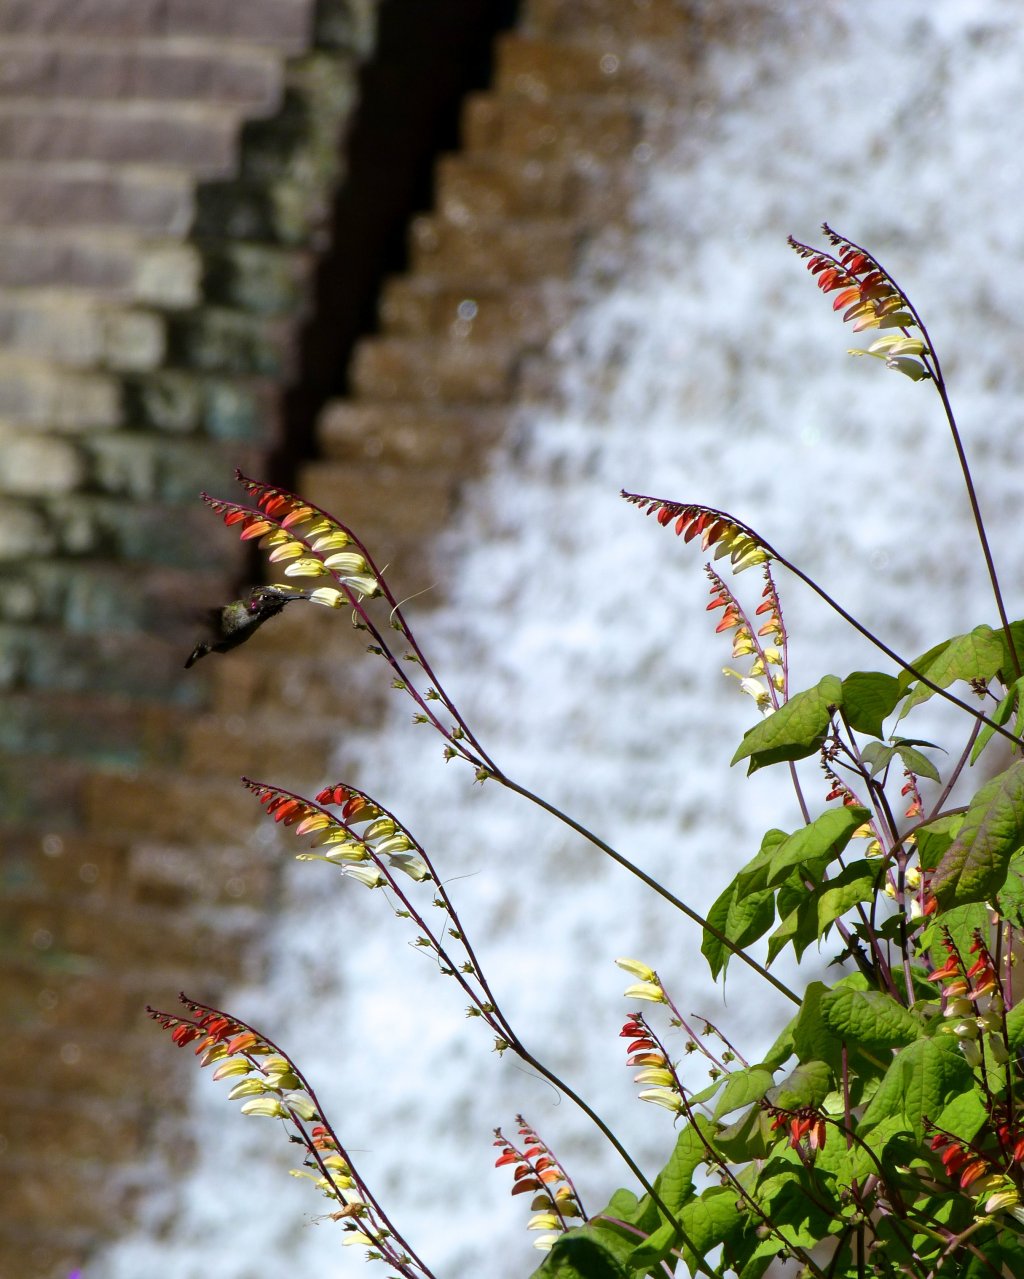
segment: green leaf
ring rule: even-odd
[[[795,1050],[800,1061],[820,1059],[828,1063],[834,1071],[840,1068],[842,1041],[829,1027],[822,1016],[821,1001],[830,988],[820,981],[812,981],[808,985],[804,995],[803,1004],[793,1023],[793,1038]]]
[[[812,822],[788,837],[776,848],[771,858],[767,879],[768,885],[777,885],[787,880],[791,869],[798,868],[804,877],[813,881],[820,877],[825,869],[846,846],[855,831],[869,819],[871,813],[866,809],[856,805],[827,810]]]
[[[943,690],[956,681],[990,680],[1003,665],[1003,647],[1000,636],[988,626],[982,625],[967,633],[944,641],[910,663],[912,667]],[[915,706],[929,699],[933,694],[931,689],[904,670],[898,678],[901,691],[905,692],[914,686],[904,702],[899,718],[903,718]]]
[[[840,987],[829,992],[821,998],[821,1014],[827,1026],[838,1036],[870,1051],[901,1046],[911,1043],[921,1035],[923,1027],[916,1017],[889,995],[879,991],[861,991]]]
[[[797,1065],[780,1083],[767,1092],[766,1099],[770,1104],[785,1109],[795,1109],[805,1106],[819,1106],[832,1089],[834,1077],[831,1068],[824,1061],[808,1061]]]
[[[852,673],[842,681],[842,704],[844,717],[853,730],[881,738],[883,733],[882,723],[895,707],[901,695],[899,682],[896,677],[879,672],[858,672]]]
[[[1012,684],[995,709],[988,713],[988,718],[994,723],[982,725],[970,756],[970,764],[973,766],[995,733],[994,724],[1004,726],[1009,719],[1015,703],[1020,702],[1022,714],[1024,711],[1024,704],[1021,700],[1021,695],[1024,690],[1024,676]],[[1015,730],[1019,736],[1020,712],[1018,718],[1018,726]]]
[[[1024,761],[1019,761],[978,791],[971,803],[959,832],[934,873],[930,890],[945,908],[975,901],[989,901],[999,892],[1006,880],[1012,855],[1024,844]]]
[[[821,937],[832,924],[858,903],[873,900],[880,871],[879,864],[862,859],[848,864],[839,875],[823,884],[816,893],[817,903],[817,937]]]
[[[777,847],[788,838],[786,832],[773,828],[764,833],[759,851],[738,873],[733,882],[735,886],[737,896],[742,896],[766,887],[768,871]]]
[[[673,1222],[666,1221],[644,1241],[637,1245],[627,1259],[627,1263],[630,1273],[635,1276],[647,1276],[657,1272],[661,1265],[682,1242],[682,1237],[678,1226]]]
[[[916,835],[920,865],[925,870],[934,869],[939,864],[963,823],[963,813],[952,813],[941,817],[917,830]]]
[[[774,891],[769,888],[745,892],[739,891],[738,876],[716,901],[708,912],[707,920],[736,945],[745,948],[765,934],[775,921]],[[713,978],[725,971],[732,953],[721,941],[709,932],[704,930],[701,949],[708,962]]]
[[[746,1219],[737,1206],[737,1192],[732,1187],[712,1186],[703,1192],[699,1198],[687,1204],[679,1214],[680,1224],[691,1242],[698,1256],[702,1257],[713,1248],[743,1231],[746,1225]]]
[[[1006,1015],[1008,1043],[1009,1047],[1014,1054],[1019,1054],[1024,1048],[1024,1001],[1017,1003]]]
[[[767,960],[769,966],[787,945],[792,944],[797,959],[801,958],[806,949],[818,940],[816,921],[816,887],[808,887],[806,880],[814,878],[806,868],[799,866],[779,888],[777,902],[777,909],[782,921],[769,938]]]
[[[545,1261],[533,1273],[535,1279],[630,1279],[633,1272],[624,1264],[636,1245],[608,1230],[585,1226],[565,1234],[555,1242]]]
[[[919,741],[915,739],[898,739],[887,745],[877,742],[867,744],[862,751],[862,758],[869,766],[870,776],[876,777],[889,767],[895,757],[899,757],[904,767],[918,775],[926,777],[937,782],[940,778],[938,771],[933,763],[919,751],[913,748],[917,745],[925,745],[935,747],[933,743]]]
[[[725,1088],[719,1097],[714,1113],[715,1120],[741,1107],[761,1099],[774,1082],[772,1072],[759,1065],[755,1065],[741,1070],[734,1071],[730,1074]]]
[[[836,676],[825,676],[814,689],[799,693],[746,733],[731,762],[735,764],[749,757],[748,773],[778,762],[801,759],[816,753],[824,741],[830,724],[832,708],[842,705],[843,684]]]
[[[666,1206],[672,1211],[678,1210],[694,1193],[693,1173],[708,1157],[708,1147],[715,1130],[712,1121],[701,1115],[695,1115],[696,1128],[689,1122],[679,1134],[672,1154],[656,1181],[655,1186]]]
[[[952,1036],[934,1038],[919,1038],[905,1047],[896,1055],[864,1113],[858,1131],[863,1138],[882,1120],[899,1117],[919,1142],[924,1142],[924,1117],[937,1121],[944,1109],[953,1099],[971,1091],[975,1086],[973,1073]]]

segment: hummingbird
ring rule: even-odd
[[[202,657],[211,652],[224,653],[244,642],[268,619],[282,612],[287,604],[296,600],[309,600],[309,592],[285,590],[274,586],[259,586],[251,589],[247,597],[207,611],[207,620],[214,638],[199,640],[184,664],[187,669]]]

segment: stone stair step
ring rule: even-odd
[[[160,366],[165,353],[165,326],[161,318],[151,312],[102,303],[85,297],[64,294],[56,290],[22,290],[0,289],[0,346],[14,355],[36,358],[67,368],[108,368],[117,372],[136,371]],[[3,187],[0,179],[0,200]]]
[[[339,518],[364,541],[378,566],[387,566],[387,578],[398,599],[426,590],[437,580],[431,559],[433,542],[439,531],[449,526],[456,510],[461,479],[448,470],[432,469],[421,473],[389,464],[365,465],[355,472],[349,464],[326,461],[310,463],[300,469],[295,489],[312,502]],[[429,595],[421,605],[429,607]]]
[[[496,68],[492,89],[499,94],[519,95],[538,102],[563,95],[642,95],[650,87],[649,74],[628,57],[628,45],[608,27],[600,27],[592,38],[580,41],[578,29],[571,40],[514,31],[503,33],[496,43]]]
[[[622,208],[630,196],[628,184],[616,168],[591,162],[584,170],[569,160],[546,160],[480,152],[471,154],[455,153],[441,158],[437,168],[436,212],[439,218],[460,225],[479,220],[498,222],[515,219],[545,218],[604,219],[606,208]]]
[[[37,558],[0,567],[0,619],[6,622],[62,627],[84,647],[102,636],[116,633],[166,635],[172,643],[182,645],[190,643],[205,606],[223,601],[232,588],[232,574],[227,568],[210,566],[186,568],[108,560]],[[227,534],[218,550],[230,550],[232,539]],[[211,540],[217,535],[213,525]]]
[[[487,346],[434,339],[380,337],[365,339],[356,347],[351,369],[353,391],[357,398],[369,400],[402,401],[421,399],[428,402],[451,400],[463,403],[492,403],[509,400],[515,388],[516,358],[505,345],[492,344]]]
[[[142,502],[161,502],[174,505],[195,499],[201,490],[215,490],[234,497],[240,495],[231,478],[236,467],[250,475],[259,475],[265,466],[265,449],[241,440],[177,439],[140,432],[95,433],[80,442],[81,451],[87,459],[91,485],[96,492]]]
[[[446,338],[450,340],[487,343],[509,342],[524,346],[544,345],[556,330],[569,321],[581,299],[571,284],[551,280],[506,286],[487,284],[462,285],[427,276],[400,276],[386,282],[378,315],[389,336]]]
[[[7,428],[44,427],[58,432],[75,434],[119,426],[121,419],[120,384],[116,377],[104,373],[55,370],[48,361],[0,351],[0,425]]]
[[[500,438],[510,411],[492,406],[442,404],[436,407],[419,403],[391,403],[384,405],[338,400],[327,405],[319,418],[317,438],[325,459],[354,466],[397,466],[419,473],[432,468],[454,469],[458,465],[474,469]]]
[[[193,679],[185,679],[183,665],[193,641],[191,629],[181,643],[170,643],[153,635],[118,632],[82,636],[52,626],[0,623],[1,658],[0,687],[36,696],[51,693],[117,696],[189,707],[201,703],[207,677],[192,671]],[[28,815],[34,811],[30,799],[38,788],[60,795],[59,761],[46,763],[45,776],[36,776],[37,766],[27,767],[27,779],[11,780],[11,793],[19,795],[16,809],[0,806],[6,821],[15,822],[14,811]],[[67,765],[72,772],[79,766]]]
[[[51,161],[92,161],[101,163],[173,165],[198,178],[217,178],[233,173],[238,163],[239,112],[200,105],[161,102],[33,101],[0,101],[0,160],[36,163]]]
[[[45,518],[36,535],[40,538],[47,529],[52,540],[34,546],[30,531],[19,544],[6,542],[0,534],[0,562],[31,554],[50,553],[80,558],[87,555],[136,565],[164,566],[238,572],[242,553],[229,534],[220,535],[217,517],[194,497],[180,504],[157,503],[141,505],[89,493],[72,493],[34,503],[31,511],[41,510]],[[14,513],[13,509],[0,515],[0,528]]]
[[[296,372],[298,336],[294,316],[281,317],[255,316],[241,310],[207,305],[195,311],[172,315],[167,322],[168,363],[199,371],[235,374],[252,374],[285,382],[292,380]]]
[[[642,140],[643,110],[641,105],[593,95],[564,96],[540,102],[514,95],[487,94],[471,95],[467,100],[463,115],[463,143],[467,152],[497,152],[526,159],[571,161],[578,169],[627,157]]]
[[[202,264],[196,246],[165,240],[144,240],[122,233],[56,229],[42,234],[25,228],[0,228],[0,288],[35,288],[58,287],[62,290],[85,291],[96,297],[114,301],[148,303],[171,309],[198,304]]]
[[[531,35],[600,42],[614,36],[625,41],[670,42],[676,47],[681,40],[698,39],[704,19],[698,15],[688,21],[681,13],[682,6],[678,0],[527,0],[520,29]]]
[[[0,721],[0,752],[82,759],[99,766],[134,767],[148,760],[173,763],[180,752],[180,742],[189,712],[173,707],[85,693],[38,693],[12,692],[4,697],[4,714]]]
[[[40,35],[6,36],[0,37],[0,98],[85,99],[150,100],[224,103],[241,106],[256,116],[276,109],[281,91],[281,62],[279,56],[257,48],[214,47],[196,40],[152,37],[120,42]]]
[[[429,215],[414,218],[410,231],[412,273],[439,278],[482,281],[486,283],[512,283],[546,278],[563,279],[573,276],[583,236],[581,229],[573,220],[557,217],[493,221],[482,219],[458,223]]]
[[[195,182],[191,175],[179,170],[155,168],[127,170],[109,163],[80,164],[69,161],[45,162],[19,160],[0,162],[0,225],[38,230],[45,227],[72,228],[126,229],[149,235],[185,236],[191,227],[195,212]]]
[[[282,433],[282,388],[275,380],[254,375],[211,374],[188,369],[162,368],[136,376],[129,376],[122,380],[126,422],[134,429],[178,437],[200,435],[238,447],[242,444],[264,448],[276,445]]]
[[[123,38],[157,36],[213,37],[218,41],[236,40],[254,44],[266,44],[287,53],[307,50],[313,0],[248,0],[241,6],[234,0],[116,0],[4,0],[4,29],[9,33]]]

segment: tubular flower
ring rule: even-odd
[[[881,335],[865,349],[853,349],[850,354],[872,356],[881,360],[889,367],[916,381],[933,377],[927,358],[931,355],[913,306],[888,273],[863,249],[836,233],[825,223],[822,229],[836,253],[815,249],[790,237],[788,243],[804,261],[824,293],[836,293],[832,309],[843,312],[843,321],[852,323],[854,333],[872,329],[892,330]]]
[[[339,866],[345,874],[370,887],[383,886],[387,881],[381,868],[399,871],[418,882],[432,878],[420,847],[392,816],[364,794],[340,785],[326,788],[312,801],[274,786],[243,777],[243,784],[257,797],[267,813],[284,826],[293,828],[297,836],[311,836],[313,844],[324,850],[319,853],[299,853],[298,860],[321,860]],[[341,817],[328,812],[324,804],[341,805]],[[360,832],[354,828],[365,824]]]
[[[495,1162],[495,1167],[514,1166],[512,1195],[533,1193],[530,1207],[533,1215],[527,1225],[527,1230],[544,1232],[534,1242],[534,1247],[548,1251],[560,1235],[568,1231],[574,1219],[585,1219],[585,1214],[572,1182],[561,1165],[520,1114],[516,1119],[518,1135],[525,1140],[521,1149],[505,1138],[500,1129],[495,1129],[493,1145],[502,1151]]]
[[[352,532],[324,511],[294,494],[247,477],[236,470],[236,479],[254,501],[254,507],[217,499],[204,492],[200,497],[231,527],[238,526],[242,540],[255,542],[268,553],[269,563],[283,565],[283,576],[290,578],[332,578],[337,586],[324,585],[310,592],[307,597],[318,604],[337,608],[348,602],[355,605],[363,598],[380,595],[381,587],[365,549]],[[274,588],[285,592],[294,589],[287,583]]]
[[[715,560],[728,556],[735,572],[768,561],[769,555],[754,531],[725,513],[708,507],[684,504],[664,499],[624,492],[620,494],[626,501],[656,516],[658,523],[664,526],[673,525],[676,534],[688,542],[699,537],[702,550],[715,546]]]
[[[722,615],[715,632],[733,631],[733,659],[751,658],[747,676],[726,666],[722,672],[739,680],[741,691],[752,697],[762,714],[768,714],[780,704],[777,694],[785,692],[785,636],[775,588],[768,565],[765,565],[765,585],[761,602],[755,611],[755,619],[764,619],[759,626],[750,620],[725,582],[710,566],[706,564],[705,571],[711,584],[708,612],[722,608]],[[766,637],[772,642],[766,645],[762,642]],[[758,677],[765,677],[764,685]]]
[[[319,1114],[316,1100],[295,1063],[259,1031],[223,1012],[180,995],[188,1016],[147,1008],[148,1015],[169,1032],[178,1046],[193,1045],[202,1067],[217,1063],[213,1078],[233,1080],[229,1099],[241,1101],[241,1113],[283,1120],[289,1140],[305,1148],[304,1168],[292,1170],[291,1175],[309,1180],[335,1205],[330,1218],[344,1223],[345,1243],[360,1243],[369,1248],[371,1257],[382,1257],[407,1276],[421,1276],[423,1269],[402,1246],[397,1247],[327,1121]]]
[[[685,1110],[681,1086],[674,1066],[666,1054],[662,1045],[646,1022],[640,1012],[629,1015],[619,1035],[630,1040],[627,1049],[627,1066],[641,1068],[634,1077],[634,1083],[649,1085],[637,1094],[640,1100],[661,1106],[678,1114]]]
[[[826,1142],[827,1128],[825,1119],[815,1107],[802,1107],[792,1110],[768,1106],[766,1112],[773,1117],[772,1132],[783,1128],[787,1129],[789,1145],[794,1149],[799,1149],[805,1140],[808,1151],[814,1152],[823,1148]]]

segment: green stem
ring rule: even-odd
[[[673,894],[659,882],[570,816],[541,797],[500,772],[488,774],[497,782],[538,806],[575,831],[614,861],[632,874],[710,935],[798,1007],[802,1002],[796,994],[706,919]]]

